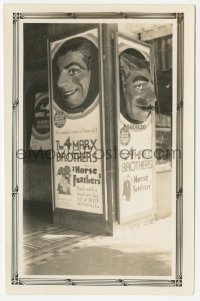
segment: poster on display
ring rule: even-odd
[[[46,92],[42,92],[36,93],[35,98],[34,114],[32,127],[32,131],[30,143],[30,148],[33,150],[48,150],[51,148],[50,133],[50,118],[49,101],[48,92],[44,91]]]
[[[117,41],[119,77],[118,81],[119,85],[118,114],[117,123],[118,147],[119,151],[118,162],[118,184],[119,220],[120,223],[133,220],[142,215],[146,215],[149,212],[153,212],[154,208],[155,178],[154,159],[152,155],[155,148],[155,122],[154,113],[156,98],[154,91],[152,66],[150,50],[150,46],[144,43],[136,41],[131,41],[119,35]]]
[[[98,42],[98,30],[94,29],[89,31],[65,38],[54,41],[49,43],[50,61],[50,75],[51,79],[50,84],[51,88],[52,112],[51,118],[53,151],[54,157],[52,161],[53,175],[53,187],[55,208],[59,208],[75,210],[99,214],[103,214],[103,188],[101,151],[102,147],[99,88]]]

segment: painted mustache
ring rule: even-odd
[[[145,111],[151,111],[155,110],[155,106],[152,105],[152,101],[149,102],[143,99],[138,99],[136,105],[136,106]]]
[[[150,104],[151,105],[138,105],[136,106],[145,111],[151,111],[155,110],[155,106],[154,106]]]

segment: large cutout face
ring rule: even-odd
[[[58,57],[57,66],[59,71],[59,75],[57,85],[60,90],[63,100],[69,108],[74,108],[78,107],[83,103],[86,98],[88,91],[90,83],[90,77],[91,73],[89,67],[84,59],[84,55],[81,51],[77,50],[78,51],[70,51],[63,55]]]
[[[95,100],[98,94],[99,90],[98,67],[98,49],[96,45],[88,39],[81,37],[77,37],[66,41],[58,47],[53,57],[52,64],[53,88],[53,97],[55,102],[60,109],[69,114],[77,114],[85,112]]]
[[[153,84],[147,63],[146,61],[133,56],[124,52],[120,56],[120,65],[122,86],[124,99],[125,100],[126,112],[129,118],[134,122],[141,123],[146,121],[151,112],[155,107],[156,97],[153,90]]]

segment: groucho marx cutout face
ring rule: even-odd
[[[156,97],[153,90],[153,82],[149,70],[149,63],[143,58],[139,58],[131,54],[131,48],[121,53],[120,58],[120,67],[121,79],[123,94],[124,101],[125,103],[126,113],[131,121],[137,123],[141,123],[146,121],[151,112],[155,107]]]
[[[53,98],[58,107],[69,114],[74,114],[88,111],[88,110],[94,102],[98,95],[99,90],[98,49],[95,44],[86,38],[82,37],[77,37],[66,41],[59,47],[54,56],[52,62],[53,90]]]

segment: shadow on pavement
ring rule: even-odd
[[[134,253],[134,250],[130,253],[112,249],[111,247],[86,247],[82,249],[73,250],[73,252],[67,252],[63,255],[59,255],[58,251],[51,257],[49,259],[39,263],[32,263],[32,265],[26,269],[25,274],[31,275],[114,275],[137,276],[171,276],[171,256],[170,252],[164,252],[160,253],[154,252],[146,252]]]

